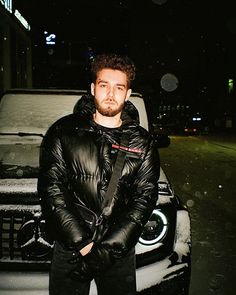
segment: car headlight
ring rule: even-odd
[[[156,209],[155,209],[146,225],[145,224],[144,230],[139,240],[140,243],[146,245],[152,245],[156,243],[162,239],[165,235],[167,231],[168,227],[168,224],[166,216],[160,211]]]

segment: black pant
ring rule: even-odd
[[[98,290],[98,295],[136,295],[135,258],[135,253],[133,248],[127,256],[116,261],[114,265],[105,272],[95,278],[95,282]],[[69,263],[68,261],[72,259],[73,251],[67,250],[58,243],[56,241],[55,245],[51,267],[49,283],[49,295],[89,295],[90,286],[90,282],[83,283],[78,281],[72,280],[67,274],[74,269],[75,265]]]

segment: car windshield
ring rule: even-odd
[[[18,95],[10,94],[6,94],[2,99],[0,103],[0,133],[4,134],[4,133],[26,135],[31,133],[40,135],[45,133],[49,126],[54,122],[61,117],[73,112],[73,108],[76,103],[80,97],[79,95],[59,95],[49,94],[51,95],[43,94],[16,94]]]

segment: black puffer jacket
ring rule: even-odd
[[[131,102],[127,102],[122,114],[123,123],[120,128],[105,128],[93,122],[94,104],[92,96],[84,96],[77,104],[73,114],[60,119],[50,127],[44,138],[41,148],[40,159],[40,173],[38,183],[38,190],[42,203],[43,212],[51,228],[55,238],[69,247],[77,246],[81,248],[91,241],[91,236],[86,225],[75,209],[75,203],[84,205],[99,216],[102,210],[102,201],[110,179],[112,169],[117,153],[117,149],[112,148],[112,144],[119,144],[122,131],[130,134],[129,147],[137,149],[142,153],[132,152],[127,153],[125,163],[112,205],[111,213],[107,221],[106,232],[101,224],[100,234],[95,237],[96,241],[108,247],[112,254],[122,256],[136,244],[144,226],[148,219],[157,201],[158,195],[157,183],[159,176],[160,165],[158,152],[148,132],[140,126],[137,117],[138,112]]]

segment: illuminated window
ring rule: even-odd
[[[16,17],[27,30],[30,30],[30,26],[28,22],[26,20],[21,14],[18,10],[15,10],[14,14]]]
[[[228,79],[228,90],[230,94],[233,90],[233,81],[234,83],[233,79]]]
[[[12,0],[0,0],[0,1],[2,4],[6,9],[7,10],[11,13],[12,13]]]

